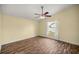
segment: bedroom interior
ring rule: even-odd
[[[6,4],[1,4],[0,7],[0,53],[3,54],[71,54],[73,53],[78,54],[79,52],[79,22],[78,24],[79,20],[79,5],[75,4],[77,5],[69,4],[70,5],[66,4],[21,4],[23,5],[19,4],[8,4],[10,5]],[[42,11],[41,6],[43,6],[43,10]],[[51,15],[51,17],[46,17],[49,15]],[[40,17],[43,16],[45,17]],[[37,13],[39,14],[36,14]],[[43,19],[40,19],[41,18]]]

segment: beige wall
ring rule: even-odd
[[[0,45],[1,43],[1,14],[0,16]]]
[[[78,24],[77,26],[78,27],[78,31],[79,31],[79,5],[77,6],[77,24]],[[79,39],[79,32],[78,32],[78,39]],[[79,40],[78,40],[79,41]]]
[[[1,51],[1,47],[2,35],[2,22],[1,13],[0,16],[0,49]]]
[[[79,16],[78,18],[79,13],[79,9],[78,5],[77,5],[70,7],[61,11],[58,13],[53,16],[55,17],[52,17],[51,21],[54,20],[58,20],[59,24],[59,40],[69,42],[73,44],[78,44],[79,46],[79,29],[78,31],[79,27]],[[45,27],[46,29],[45,25],[45,21],[43,21],[39,24],[41,24],[40,27],[42,29],[39,30],[40,34],[39,34],[40,36],[43,32],[44,34]],[[48,18],[48,20],[49,20],[49,19]],[[45,26],[42,26],[43,25]],[[53,35],[53,34],[52,33],[52,35]]]
[[[3,37],[2,44],[4,44],[17,41],[29,38],[36,36],[36,29],[37,31],[36,26],[36,21],[32,20],[29,20],[15,17],[11,16],[3,15]]]
[[[40,20],[39,23],[39,28],[38,35],[43,36],[45,36],[46,26],[46,21],[42,20]]]
[[[65,41],[75,44],[78,44],[79,46],[79,37],[78,33],[79,33],[78,27],[79,27],[78,21],[77,21],[79,17],[76,16],[79,15],[78,11],[79,12],[77,9],[78,9],[78,6],[74,6],[72,7],[71,7],[62,11],[61,12],[56,14],[55,17],[56,18],[52,18],[58,20],[59,22],[59,39]]]

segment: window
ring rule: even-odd
[[[51,22],[47,22],[47,36],[49,32],[55,33],[54,34],[54,36],[57,40],[58,36],[58,27],[57,26],[58,22],[57,21],[53,21]],[[53,37],[53,36],[52,35],[52,37]]]

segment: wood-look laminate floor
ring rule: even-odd
[[[68,54],[75,53],[73,54],[79,53],[79,46],[71,44],[65,42],[59,41],[52,39],[47,38],[38,36],[39,37],[35,37],[33,38],[27,39],[20,41],[12,43],[7,44],[2,46],[1,53],[4,54]]]

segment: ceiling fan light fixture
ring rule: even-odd
[[[40,16],[40,19],[45,19],[45,16]]]

